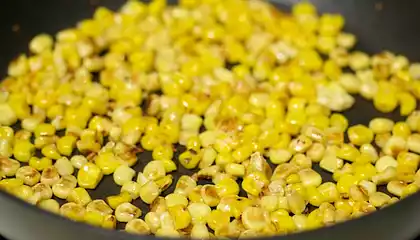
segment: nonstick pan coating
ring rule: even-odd
[[[420,61],[420,28],[417,24],[420,20],[420,15],[416,13],[420,6],[420,1],[406,1],[402,4],[392,0],[383,1],[361,0],[347,0],[343,1],[325,0],[312,0],[321,12],[338,12],[344,15],[346,19],[346,30],[355,34],[359,40],[357,49],[373,53],[388,49],[399,54],[405,55],[412,61]],[[75,25],[80,20],[90,17],[97,6],[105,6],[115,10],[126,1],[121,0],[16,0],[0,2],[0,76],[4,77],[8,62],[22,52],[27,52],[27,44],[32,37],[40,32],[54,33],[61,29]],[[88,239],[92,240],[101,239],[156,239],[152,236],[142,237],[117,232],[105,230],[74,222],[40,210],[0,191],[0,233],[13,240],[39,239],[46,240]],[[420,192],[410,197],[386,209],[362,218],[327,228],[283,237],[278,237],[274,239],[312,239],[316,240],[337,239],[343,240],[350,239],[410,239],[420,231],[420,215],[416,211],[420,206]],[[397,112],[386,114],[377,113],[371,102],[358,98],[355,106],[345,113],[351,124],[368,123],[370,119],[380,116],[398,120],[402,119]],[[103,198],[104,196],[118,193],[119,189],[113,182],[112,177],[107,176],[94,191],[90,191],[92,198]],[[135,167],[136,171],[141,171],[146,163],[151,159],[151,155],[148,151],[138,155],[140,161]],[[273,2],[281,8],[287,9],[296,0],[274,0]],[[187,174],[192,175],[191,171],[178,166],[179,170],[174,175],[174,183],[179,176]],[[143,212],[148,211],[148,207],[138,199],[134,204],[142,208]],[[330,180],[331,176],[319,170],[325,180]],[[174,185],[167,192],[173,191]]]

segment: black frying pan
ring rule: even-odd
[[[403,1],[391,0],[311,0],[323,12],[338,12],[344,15],[347,21],[346,30],[356,34],[359,40],[358,49],[372,53],[388,49],[400,54],[404,54],[412,61],[420,61],[420,0],[407,0]],[[0,4],[0,72],[3,77],[8,63],[21,52],[27,52],[27,44],[32,37],[40,32],[54,33],[61,29],[74,25],[78,21],[84,18],[90,17],[97,6],[105,6],[116,10],[125,0],[2,0]],[[151,236],[137,236],[115,231],[110,231],[71,221],[29,205],[3,192],[0,192],[0,233],[12,240],[62,240],[85,239],[93,240],[142,239],[156,239]],[[420,231],[420,192],[387,208],[367,216],[330,227],[312,231],[280,237],[273,237],[269,239],[308,240],[338,240],[361,239],[396,240],[413,239]],[[401,119],[397,113],[381,114],[376,111],[370,102],[358,99],[355,107],[345,113],[351,124],[361,123],[366,124],[374,117],[383,116],[397,120]],[[90,192],[93,198],[99,198],[119,192],[109,177],[104,179],[95,191]],[[279,7],[286,9],[297,0],[273,0]],[[139,157],[143,159],[151,159],[150,153],[144,153]],[[181,169],[176,175],[191,174],[186,169]],[[134,202],[144,210],[148,207],[138,202]],[[136,165],[136,170],[141,170],[145,163]]]

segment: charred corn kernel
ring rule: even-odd
[[[243,224],[246,229],[250,229],[254,230],[259,231],[265,228],[265,227],[270,221],[270,217],[269,213],[265,210],[261,208],[257,207],[249,207],[245,208],[241,218]]]
[[[30,200],[34,201],[34,200],[36,201],[31,203],[37,203],[38,201],[50,199],[52,198],[53,194],[52,190],[50,186],[42,183],[39,183],[32,187],[34,197]]]
[[[257,196],[260,194],[263,189],[264,186],[268,184],[266,177],[263,173],[259,172],[255,172],[245,176],[242,183],[242,188],[248,193],[252,195]]]
[[[41,174],[35,169],[29,166],[24,166],[16,170],[16,177],[17,179],[21,179],[26,185],[32,186],[39,182],[41,177]]]
[[[60,210],[60,206],[58,202],[56,200],[52,199],[46,199],[48,200],[43,200],[38,203],[37,206],[45,210],[49,211],[53,213],[57,213],[58,214]]]
[[[395,136],[399,136],[405,138],[403,139],[407,139],[410,136],[411,132],[411,130],[409,126],[406,122],[396,122],[392,130],[392,134]]]
[[[11,177],[15,176],[17,172],[20,167],[20,163],[18,161],[5,157],[0,157],[0,175],[2,174],[7,177]],[[29,165],[33,168],[37,170],[41,170],[31,165]]]
[[[140,219],[133,219],[128,222],[125,227],[125,231],[135,234],[139,234],[146,235],[151,233],[150,228],[144,220]]]
[[[28,162],[29,160],[33,155],[35,151],[35,148],[33,144],[26,140],[18,140],[14,142],[13,152],[14,158],[21,162]]]
[[[63,137],[57,140],[57,149],[61,155],[70,156],[74,149],[76,145],[76,137],[69,135],[65,136],[63,136]]]
[[[200,194],[201,198],[204,202],[206,204],[211,207],[215,207],[220,201],[220,197],[217,192],[218,192],[216,186],[212,185],[204,185],[200,190]]]
[[[108,196],[106,199],[106,201],[108,204],[112,209],[116,209],[120,204],[131,202],[132,200],[130,193],[126,192],[122,192],[118,195]]]
[[[130,203],[126,202],[117,206],[115,210],[115,215],[116,219],[120,222],[128,222],[141,216],[142,212],[139,208]]]
[[[117,221],[115,216],[110,214],[111,215],[106,215],[103,219],[102,225],[100,225],[104,228],[109,229],[115,229],[116,227],[116,223]]]
[[[232,195],[238,195],[240,190],[239,187],[239,186],[236,182],[236,181],[230,178],[225,178],[216,183],[216,191],[218,196],[221,197]]]
[[[351,143],[359,146],[365,144],[372,142],[373,138],[373,131],[370,129],[362,125],[357,125],[350,127],[348,130],[348,136]]]
[[[61,206],[60,209],[60,214],[72,220],[77,221],[83,221],[85,213],[85,208],[81,205],[71,202],[70,203],[66,203]]]
[[[191,203],[187,208],[191,216],[191,220],[193,224],[206,223],[207,219],[207,217],[211,212],[212,211],[210,207],[207,205],[203,203]]]
[[[86,209],[89,212],[95,212],[99,213],[103,217],[107,215],[112,214],[113,211],[104,200],[93,200],[87,204]]]
[[[196,181],[190,177],[185,175],[184,175],[179,178],[177,183],[175,187],[174,193],[181,194],[188,196],[188,195],[197,185]]]
[[[158,186],[160,190],[161,191],[163,192],[164,191],[172,184],[173,180],[173,176],[171,175],[167,175],[163,177],[155,181],[155,182]]]
[[[96,187],[102,179],[103,175],[99,167],[92,163],[88,162],[79,169],[77,176],[78,183],[80,187],[86,188],[88,189],[92,189],[96,188]]]
[[[52,185],[52,190],[55,196],[62,199],[66,199],[72,191],[76,186],[77,184],[77,180],[74,176],[70,175],[66,176],[65,176],[60,179],[56,183]]]
[[[318,173],[311,169],[304,169],[298,172],[300,179],[300,180],[305,187],[314,186],[312,187],[317,187],[322,183],[322,179],[320,175]]]
[[[160,194],[161,191],[160,190],[158,185],[153,181],[149,181],[143,185],[140,189],[140,197],[142,201],[149,204],[153,202]]]
[[[194,150],[188,150],[179,155],[179,159],[178,159],[182,166],[183,166],[188,169],[194,169],[198,164],[200,160],[200,155],[192,151]]]
[[[86,190],[86,189],[78,187],[79,188],[74,188],[67,197],[66,201],[67,200],[69,202],[74,202],[80,205],[85,206],[90,202],[92,201],[92,200],[89,194]]]

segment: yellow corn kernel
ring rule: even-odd
[[[37,206],[45,210],[58,214],[59,212],[60,207],[59,203],[55,200],[53,199],[46,199],[48,200],[43,200],[38,203]]]
[[[348,129],[348,136],[351,143],[359,146],[365,144],[372,142],[373,138],[373,131],[366,127],[367,126],[360,125],[356,125],[354,126],[353,126]]]
[[[397,136],[404,137],[402,138],[407,139],[411,134],[411,130],[409,125],[405,122],[396,122],[392,130],[392,135]]]
[[[116,209],[120,204],[131,202],[132,200],[130,193],[126,192],[122,192],[118,195],[108,196],[106,199],[106,201],[108,204],[112,209]]]
[[[384,193],[380,192],[375,192],[369,196],[369,201],[373,206],[378,207],[382,207],[389,203],[391,199],[391,197]]]
[[[337,189],[340,194],[347,195],[347,196],[349,195],[350,187],[357,184],[359,180],[353,175],[349,174],[344,174],[344,175],[340,177],[340,178],[337,182]]]
[[[108,175],[114,173],[116,170],[121,164],[121,163],[112,152],[102,152],[104,153],[99,153],[99,154],[95,159],[95,163],[101,170],[104,175]]]
[[[225,178],[216,183],[216,191],[218,196],[222,197],[232,195],[238,195],[239,193],[239,185],[233,179],[229,178]]]
[[[373,118],[369,123],[369,127],[373,132],[375,134],[381,134],[391,132],[394,126],[394,122],[392,120],[384,118]]]
[[[144,220],[140,219],[133,219],[128,222],[125,227],[125,231],[126,231],[133,234],[137,234],[146,235],[150,234],[150,228]]]
[[[173,220],[175,229],[177,230],[186,228],[191,222],[191,216],[188,210],[184,208],[186,207],[185,206],[179,205],[169,207],[168,205],[168,211],[171,216]]]
[[[42,154],[46,157],[57,160],[58,159],[61,157],[55,144],[51,144],[44,146],[41,150]]]
[[[52,186],[52,190],[55,196],[62,199],[66,199],[72,191],[77,185],[77,178],[72,175],[67,175],[69,176],[64,176],[55,183]]]
[[[409,150],[416,153],[420,153],[420,134],[413,134],[409,136],[407,140],[407,146]]]
[[[15,141],[13,149],[13,154],[16,159],[22,162],[28,162],[33,155],[35,151],[35,148],[33,144],[26,140],[19,140]]]
[[[103,175],[100,168],[94,164],[92,163],[85,163],[87,164],[83,165],[81,169],[79,169],[77,177],[78,182],[79,186],[84,188],[91,189],[95,189],[96,187],[102,179]]]
[[[159,188],[159,186],[153,181],[149,181],[140,187],[140,197],[144,202],[149,204],[151,203],[160,195],[161,191]]]
[[[75,188],[71,191],[66,200],[69,202],[74,202],[83,206],[86,206],[89,202],[93,201],[92,200],[89,194],[86,190],[87,189],[82,188],[78,187],[80,188]]]
[[[303,169],[298,172],[300,179],[300,180],[305,187],[314,186],[312,187],[317,187],[322,183],[322,179],[320,175],[318,173],[311,169]]]
[[[58,139],[56,145],[57,145],[57,149],[61,155],[70,156],[74,149],[76,145],[76,137],[75,137],[71,135],[66,135],[68,136],[63,136],[62,138]]]
[[[216,210],[212,210],[210,214],[207,215],[206,220],[207,224],[210,228],[214,230],[218,229],[223,226],[228,225],[230,221],[230,215],[227,213],[217,209]]]
[[[84,219],[85,212],[85,208],[81,205],[71,202],[70,203],[66,203],[60,207],[60,214],[72,220],[77,221],[83,221]]]
[[[390,166],[386,168],[381,172],[372,177],[372,182],[373,182],[378,185],[381,185],[387,183],[392,180],[396,178],[397,174],[397,171],[395,167]]]
[[[413,112],[417,107],[417,103],[416,98],[411,94],[406,92],[402,92],[398,97],[399,102],[400,106],[400,114],[403,116],[407,116]]]

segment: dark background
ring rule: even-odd
[[[359,39],[358,49],[373,53],[388,49],[407,56],[414,61],[420,61],[419,43],[420,45],[420,28],[418,24],[420,20],[420,14],[413,14],[413,9],[417,11],[420,9],[420,0],[407,0],[401,5],[401,1],[391,0],[378,1],[374,0],[311,0],[318,6],[321,11],[328,12],[341,12],[347,19],[347,30],[357,35]],[[125,0],[88,0],[84,1],[64,0],[16,0],[12,1],[2,0],[0,4],[0,80],[4,75],[4,71],[10,61],[20,53],[27,51],[27,44],[33,36],[42,32],[54,33],[59,30],[73,25],[82,19],[90,17],[97,5],[104,5],[114,9],[122,4]],[[371,120],[372,110],[367,104],[365,109],[355,108],[351,114],[361,117],[352,118],[353,123],[366,122],[366,118]],[[281,2],[285,5],[289,5],[297,0],[279,0],[273,2]],[[21,232],[25,230],[16,225]]]

